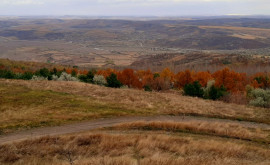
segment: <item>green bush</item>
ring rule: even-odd
[[[222,97],[227,93],[225,87],[223,86],[219,87],[221,88],[215,87],[215,80],[211,80],[207,83],[207,87],[205,88],[204,89],[204,99],[218,100],[219,99]]]
[[[145,91],[151,92],[152,90],[150,86],[149,85],[145,85],[144,88]]]
[[[122,83],[117,79],[117,75],[113,73],[111,73],[111,75],[106,78],[107,82],[107,86],[109,87],[116,88],[120,88],[122,85]]]
[[[48,79],[42,76],[38,76],[34,75],[31,80],[36,81],[41,81],[48,80]]]
[[[33,73],[29,72],[25,72],[25,73],[18,75],[18,77],[16,78],[26,80],[31,80],[33,76]]]
[[[196,97],[200,97],[202,98],[204,94],[204,92],[202,88],[201,89],[201,84],[197,81],[193,82],[192,84],[188,84],[184,86],[184,94],[190,96]]]
[[[259,107],[269,108],[270,106],[270,91],[268,88],[267,90],[261,89],[255,89],[250,92],[250,97],[253,99],[248,103],[251,105]]]
[[[216,100],[222,97],[226,94],[226,88],[225,90],[224,86],[221,86],[220,88],[213,86],[210,88],[209,95],[209,99],[214,100]]]
[[[103,77],[105,76],[99,75],[95,75],[93,79],[93,83],[98,85],[105,86],[107,83],[105,78]]]
[[[36,71],[35,75],[39,77],[43,77],[49,79],[47,80],[52,80],[52,75],[50,71],[46,68],[43,68],[41,69],[37,71]]]
[[[80,81],[87,83],[93,83],[94,74],[93,71],[90,71],[86,74],[88,75],[81,75],[78,77]]]
[[[160,77],[160,74],[158,73],[154,73],[154,79]]]
[[[11,71],[7,70],[0,70],[0,78],[13,79],[17,78],[16,77],[16,74]]]
[[[50,75],[54,76],[52,75],[54,75],[58,77],[62,76],[60,75],[65,71],[63,70],[64,71],[59,71],[55,68],[53,68],[53,69],[50,73]]]
[[[59,81],[79,81],[77,78],[72,76],[72,75],[65,72],[62,72],[61,76],[56,80]]]
[[[73,77],[77,77],[77,73],[75,69],[73,69],[71,73],[71,74]]]

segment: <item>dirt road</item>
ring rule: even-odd
[[[253,128],[260,128],[270,130],[270,125],[266,124],[262,124],[250,122],[238,121],[223,119],[218,119],[201,117],[185,116],[152,116],[148,117],[124,117],[112,118],[100,119],[72,124],[65,125],[53,127],[38,128],[25,131],[17,132],[11,134],[5,135],[0,135],[0,144],[9,143],[34,138],[45,136],[61,135],[66,134],[73,133],[77,133],[105,127],[108,127],[119,124],[124,123],[139,121],[144,121],[153,122],[162,121],[160,122],[171,121],[176,122],[187,121],[210,122],[221,122],[233,124],[238,124],[244,127]]]

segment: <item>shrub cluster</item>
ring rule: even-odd
[[[255,90],[251,90],[249,94],[249,97],[251,97],[251,99],[249,103],[251,105],[259,107],[270,108],[270,90],[268,89],[253,89]]]
[[[219,87],[214,86],[215,82],[216,81],[212,80],[207,83],[207,87],[205,88],[204,89],[198,81],[196,81],[190,84],[185,85],[184,88],[184,94],[190,96],[194,97],[198,97],[206,99],[217,100],[224,96],[226,94],[226,90],[223,86]]]
[[[99,75],[95,75],[93,79],[93,83],[98,85],[105,86],[106,86],[107,82],[105,78],[103,77],[105,76]]]
[[[107,86],[110,87],[115,88],[119,88],[123,85],[122,84],[117,78],[117,75],[113,73],[111,73],[110,76],[109,76],[106,78],[107,82]]]
[[[78,77],[80,81],[87,83],[93,83],[94,75],[93,71],[90,71],[86,74],[88,75],[81,75]]]
[[[20,79],[27,80],[31,80],[34,74],[30,72],[20,73],[17,74],[11,71],[7,70],[0,70],[0,78],[11,79]]]
[[[62,72],[59,78],[58,79],[56,75],[53,75],[53,78],[57,81],[79,81],[78,78],[72,76],[72,75],[65,73],[67,72]]]
[[[118,79],[117,75],[114,73],[112,73],[107,77],[106,78],[102,75],[100,75],[96,74],[95,76],[95,71],[91,70],[85,75],[79,75],[78,77],[81,82],[97,84],[98,85],[110,87],[115,88],[119,88],[123,85],[122,84]]]
[[[184,91],[185,95],[196,97],[200,97],[202,98],[204,94],[204,92],[202,88],[201,89],[201,84],[197,81],[196,81],[191,84],[186,84],[184,87]]]

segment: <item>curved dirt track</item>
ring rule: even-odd
[[[207,122],[217,122],[226,124],[227,123],[234,124],[238,124],[244,127],[253,128],[260,128],[270,130],[270,125],[266,124],[262,124],[251,122],[241,121],[237,121],[225,119],[220,119],[200,117],[188,116],[150,116],[148,117],[122,117],[112,118],[100,119],[72,124],[65,125],[53,127],[38,128],[25,131],[17,132],[11,134],[5,135],[0,136],[0,144],[9,143],[29,139],[45,136],[61,135],[66,134],[73,133],[77,133],[85,131],[88,131],[100,128],[113,126],[118,124],[138,121],[157,122],[173,121],[174,122],[188,121]]]

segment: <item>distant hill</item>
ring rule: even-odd
[[[57,63],[72,65],[91,66],[105,66],[109,65],[126,66],[131,64],[141,56],[152,54],[171,53],[176,53],[183,49],[202,50],[230,50],[234,51],[239,50],[252,50],[270,48],[270,19],[266,18],[237,18],[199,18],[188,20],[183,19],[153,20],[137,20],[97,19],[71,19],[27,18],[17,18],[0,21],[0,57],[18,60],[29,60],[33,61]]]

